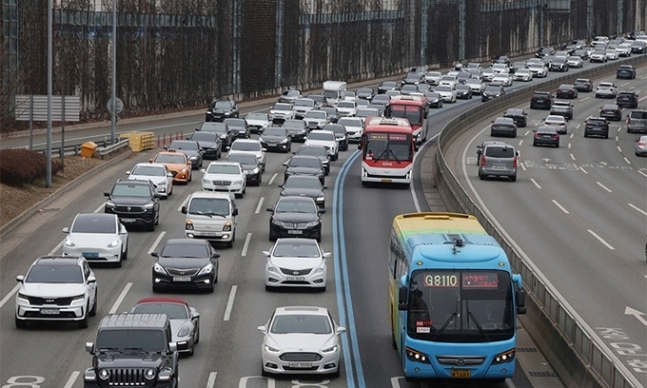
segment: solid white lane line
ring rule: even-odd
[[[178,208],[177,211],[181,211],[182,207],[187,205],[186,204],[188,203],[189,199],[191,196],[191,194],[189,194],[184,200]]]
[[[272,185],[272,184],[274,180],[278,175],[278,173],[274,173],[272,177],[268,183],[268,186]]]
[[[623,157],[625,161],[627,164],[631,164],[631,163],[626,156],[624,157]]]
[[[257,206],[256,211],[255,209],[255,214],[259,214],[261,210],[264,201],[264,197],[261,197]]]
[[[646,177],[647,177],[647,173],[644,172],[640,170],[637,170],[639,173]]]
[[[553,203],[565,213],[568,214],[570,214],[564,207],[555,200],[552,200]]]
[[[215,385],[216,378],[217,374],[217,372],[211,372],[209,375],[207,383],[206,388],[213,388]]]
[[[599,182],[597,182],[595,183],[604,189],[608,192],[611,193],[612,191],[601,183]]]
[[[105,208],[105,202],[101,204],[98,208],[93,211],[93,213],[97,213],[103,209]]]
[[[61,241],[48,255],[49,256],[55,255],[57,251],[61,248],[65,241],[65,239]]]
[[[72,388],[76,380],[80,374],[80,371],[74,371],[70,377],[67,382],[64,386],[64,388]]]
[[[539,189],[541,189],[541,186],[533,179],[535,178],[530,178],[531,182]]]
[[[10,299],[11,299],[16,292],[18,292],[19,289],[21,284],[19,282],[0,302],[0,308]]]
[[[597,239],[608,248],[611,250],[615,250],[615,248],[608,243],[598,235],[594,232],[592,230],[588,229],[587,231]]]
[[[588,174],[588,173],[583,167],[579,167],[580,170],[586,174]]]
[[[134,283],[130,282],[126,284],[126,285],[117,299],[113,305],[109,312],[109,314],[115,314],[126,295]]]
[[[647,216],[647,212],[646,212],[643,210],[630,203],[628,205],[637,211],[641,213],[646,216]]]
[[[154,242],[150,248],[147,252],[147,254],[151,254],[157,247],[157,246],[161,240],[164,236],[166,232],[167,231],[162,231]]]
[[[245,241],[241,254],[242,257],[246,256],[249,245],[251,240],[252,234],[253,233],[248,233],[246,237]]]
[[[237,285],[232,285],[229,295],[229,296],[224,316],[224,321],[229,321],[233,307],[235,296],[237,289]]]
[[[590,99],[590,97],[586,97],[582,99],[579,101],[584,101]]]
[[[570,154],[571,159],[575,161],[576,160],[575,156],[571,153]],[[569,147],[570,149],[570,145],[569,143]]]

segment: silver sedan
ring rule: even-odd
[[[636,156],[647,156],[647,136],[642,136],[636,141],[635,152]]]

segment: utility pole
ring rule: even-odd
[[[47,135],[46,158],[46,188],[52,188],[52,156],[52,107],[52,43],[53,7],[52,0],[48,0],[48,26],[47,57]]]
[[[112,106],[111,113],[111,131],[110,144],[114,144],[116,136],[116,119],[117,115],[116,104],[116,47],[117,41],[116,37],[117,33],[117,15],[116,8],[117,0],[113,0],[113,10],[112,43],[112,74],[111,97]]]

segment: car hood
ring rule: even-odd
[[[322,174],[322,170],[320,168],[308,167],[288,167],[287,172],[295,174],[309,175],[313,175]]]
[[[206,258],[187,258],[165,257],[160,257],[157,259],[157,263],[164,267],[167,267],[179,269],[184,269],[201,268],[210,263],[210,259]]]
[[[188,157],[195,156],[200,152],[197,150],[186,150],[182,149],[180,150],[176,150],[183,153]]]
[[[242,179],[242,175],[230,174],[204,174],[203,179],[210,180],[223,180],[232,181],[238,179]]]
[[[148,176],[134,175],[130,175],[128,179],[130,180],[149,181],[149,180],[153,182],[156,186],[161,185],[163,185],[166,181],[167,177],[155,176]]]
[[[290,115],[292,112],[293,111],[283,110],[270,110],[270,114],[275,115]]]
[[[362,129],[362,127],[358,126],[346,126],[347,133],[348,132],[354,132],[361,131]]]
[[[130,197],[118,196],[114,196],[109,198],[116,204],[123,205],[130,205],[141,206],[147,204],[151,202],[151,198],[145,197]]]
[[[341,107],[343,108],[337,108],[339,113],[351,113],[355,112],[355,109],[351,108],[347,108]]]
[[[247,119],[248,125],[261,126],[269,126],[269,121],[265,120],[255,119]]]
[[[112,352],[101,353],[97,358],[98,366],[100,368],[132,368],[134,365],[138,368],[157,368],[167,361],[166,357],[159,353],[133,352],[132,353],[124,354]]]
[[[333,334],[317,335],[308,333],[290,334],[276,334],[268,333],[265,340],[266,344],[274,348],[279,349],[284,352],[300,352],[317,351],[329,348],[336,344],[336,336]]]
[[[76,296],[85,294],[86,290],[86,286],[81,283],[67,283],[63,284],[45,283],[32,283],[24,282],[20,289],[20,293],[29,296],[49,298],[68,297]]]
[[[309,213],[303,213],[281,212],[274,212],[273,217],[276,221],[283,222],[304,223],[313,222],[319,220],[319,216],[317,214]]]
[[[291,257],[293,258],[283,257],[273,257],[269,259],[270,263],[277,267],[294,270],[299,270],[313,268],[320,266],[324,260],[320,257],[316,258],[299,258]]]
[[[183,164],[177,164],[169,163],[165,163],[165,164],[170,171],[176,171],[178,172],[182,170],[183,169],[187,169],[187,172],[190,168],[190,166]]]
[[[270,142],[280,142],[284,140],[287,140],[287,137],[275,135],[264,135],[266,134],[262,135],[260,139],[261,141]]]
[[[287,196],[302,196],[314,198],[318,197],[325,196],[324,192],[322,190],[314,188],[283,188],[280,195]]]
[[[104,248],[114,241],[119,239],[119,236],[116,234],[109,234],[87,233],[70,233],[67,238],[74,243],[74,245],[82,247],[91,247]]]
[[[331,148],[335,146],[336,141],[319,140],[315,140],[310,139],[306,140],[305,145],[321,145],[331,147]]]
[[[188,319],[169,319],[170,322],[172,334],[172,338],[173,342],[177,342],[181,339],[187,338],[185,337],[179,337],[177,334],[182,326],[187,325],[187,326],[191,326],[191,324],[189,324],[190,320]]]
[[[217,148],[218,143],[213,141],[200,141],[199,144],[201,148]]]

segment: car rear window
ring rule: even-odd
[[[485,155],[490,157],[507,158],[513,158],[515,155],[514,149],[510,147],[486,147],[485,154]]]
[[[647,111],[632,111],[630,117],[634,119],[647,119]]]

